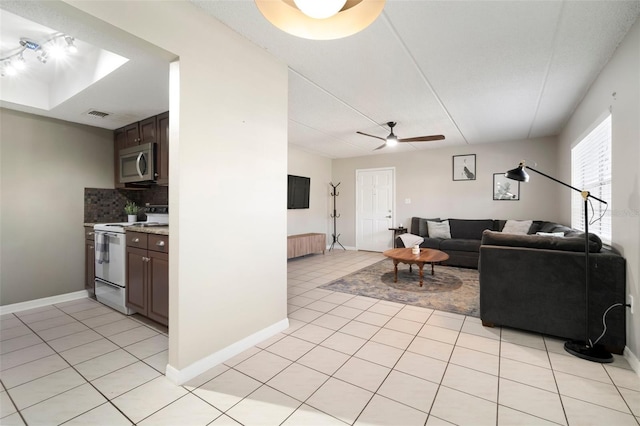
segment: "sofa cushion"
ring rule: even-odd
[[[481,240],[473,239],[450,239],[444,240],[440,243],[440,250],[447,251],[474,252],[479,254],[480,244],[481,246]]]
[[[442,219],[438,218],[427,219],[416,217],[412,217],[411,223],[411,227],[410,232],[413,234],[423,237],[428,237],[428,232],[427,221],[434,221],[438,222]]]
[[[441,242],[446,240],[435,238],[434,238],[426,237],[420,247],[424,248],[439,249],[440,249]]]
[[[531,227],[529,229],[528,234],[535,234],[540,231],[542,231],[542,226],[548,222],[537,220],[533,220]],[[494,228],[491,230],[498,231],[502,231],[507,221],[508,220],[497,220],[496,219]]]
[[[507,221],[502,231],[504,233],[519,235],[527,235],[533,223],[533,220],[507,220]]]
[[[428,231],[429,236],[433,238],[440,238],[447,239],[451,238],[451,233],[450,231],[449,220],[439,222],[433,221],[427,221]]]
[[[539,230],[537,231],[544,232],[562,232],[566,233],[573,230],[572,229],[572,228],[553,222],[545,222],[547,221],[543,222]]]
[[[494,222],[492,219],[480,220],[454,219],[449,219],[451,234],[451,238],[458,239],[473,239],[480,240],[482,237],[482,233],[485,229],[492,230]]]
[[[506,246],[513,247],[523,247],[541,249],[581,252],[585,250],[584,235],[582,233],[582,238],[578,237],[558,237],[534,235],[524,235],[506,234],[501,232],[485,231],[482,238],[482,245]],[[597,236],[590,234],[589,252],[599,253],[602,246],[598,242],[591,238],[592,236],[597,238]]]

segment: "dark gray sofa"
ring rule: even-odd
[[[456,266],[472,268],[478,268],[479,250],[483,231],[487,229],[492,230],[501,230],[504,226],[505,221],[489,219],[473,220],[475,219],[448,219],[452,239],[433,238],[429,237],[428,230],[427,221],[441,221],[441,218],[427,218],[412,217],[411,222],[410,233],[424,238],[424,242],[419,247],[437,249],[445,252],[449,255],[449,259],[441,264],[449,266]],[[400,237],[396,237],[396,247],[405,247]]]
[[[479,269],[480,291],[480,317],[485,326],[501,325],[551,335],[566,339],[585,340],[585,275],[584,234],[557,224],[553,227],[548,223],[546,229],[566,230],[564,238],[533,235],[513,235],[484,230],[480,248]],[[611,305],[625,302],[625,259],[614,250],[603,246],[598,237],[590,233],[590,267],[589,318],[590,340],[595,341],[603,331],[602,316]],[[610,310],[606,317],[607,331],[600,342],[611,352],[621,354],[626,344],[625,307],[619,306]]]

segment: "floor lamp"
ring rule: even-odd
[[[592,195],[587,191],[578,189],[548,175],[529,167],[528,169],[575,191],[580,192],[584,201],[585,237],[585,337],[584,341],[567,341],[564,346],[565,350],[575,356],[591,361],[603,363],[609,363],[613,361],[613,356],[600,345],[593,345],[590,340],[589,335],[589,295],[590,273],[589,257],[588,216],[588,199],[592,198],[602,203],[607,204],[606,202]],[[522,160],[517,168],[510,170],[505,173],[505,177],[518,181],[528,182],[529,176],[525,170],[525,162]]]

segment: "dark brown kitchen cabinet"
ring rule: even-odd
[[[157,120],[155,115],[139,122],[133,123],[124,127],[125,141],[125,148],[147,143],[157,142]]]
[[[157,180],[158,185],[169,185],[169,112],[166,112],[157,116],[157,162],[156,164]]]
[[[153,116],[139,122],[139,132],[140,134],[138,144],[154,143],[158,142],[157,135],[158,130],[157,127],[157,116]]]
[[[95,296],[95,248],[93,227],[89,226],[85,226],[85,288],[91,297]]]
[[[168,279],[168,236],[133,232],[127,232],[127,272],[126,295],[126,305],[140,314],[168,327],[169,296]]]
[[[124,131],[124,148],[126,148],[134,146],[139,145],[140,141],[140,131],[139,124],[138,122],[125,126]]]
[[[125,128],[121,128],[114,131],[114,176],[115,188],[123,188],[126,186],[119,181],[120,173],[120,167],[119,154],[120,150],[126,148],[126,141]]]

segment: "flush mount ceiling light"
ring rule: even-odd
[[[264,17],[276,27],[288,33],[298,37],[315,40],[330,40],[350,36],[366,28],[379,16],[383,9],[386,0],[255,0],[256,5]]]

